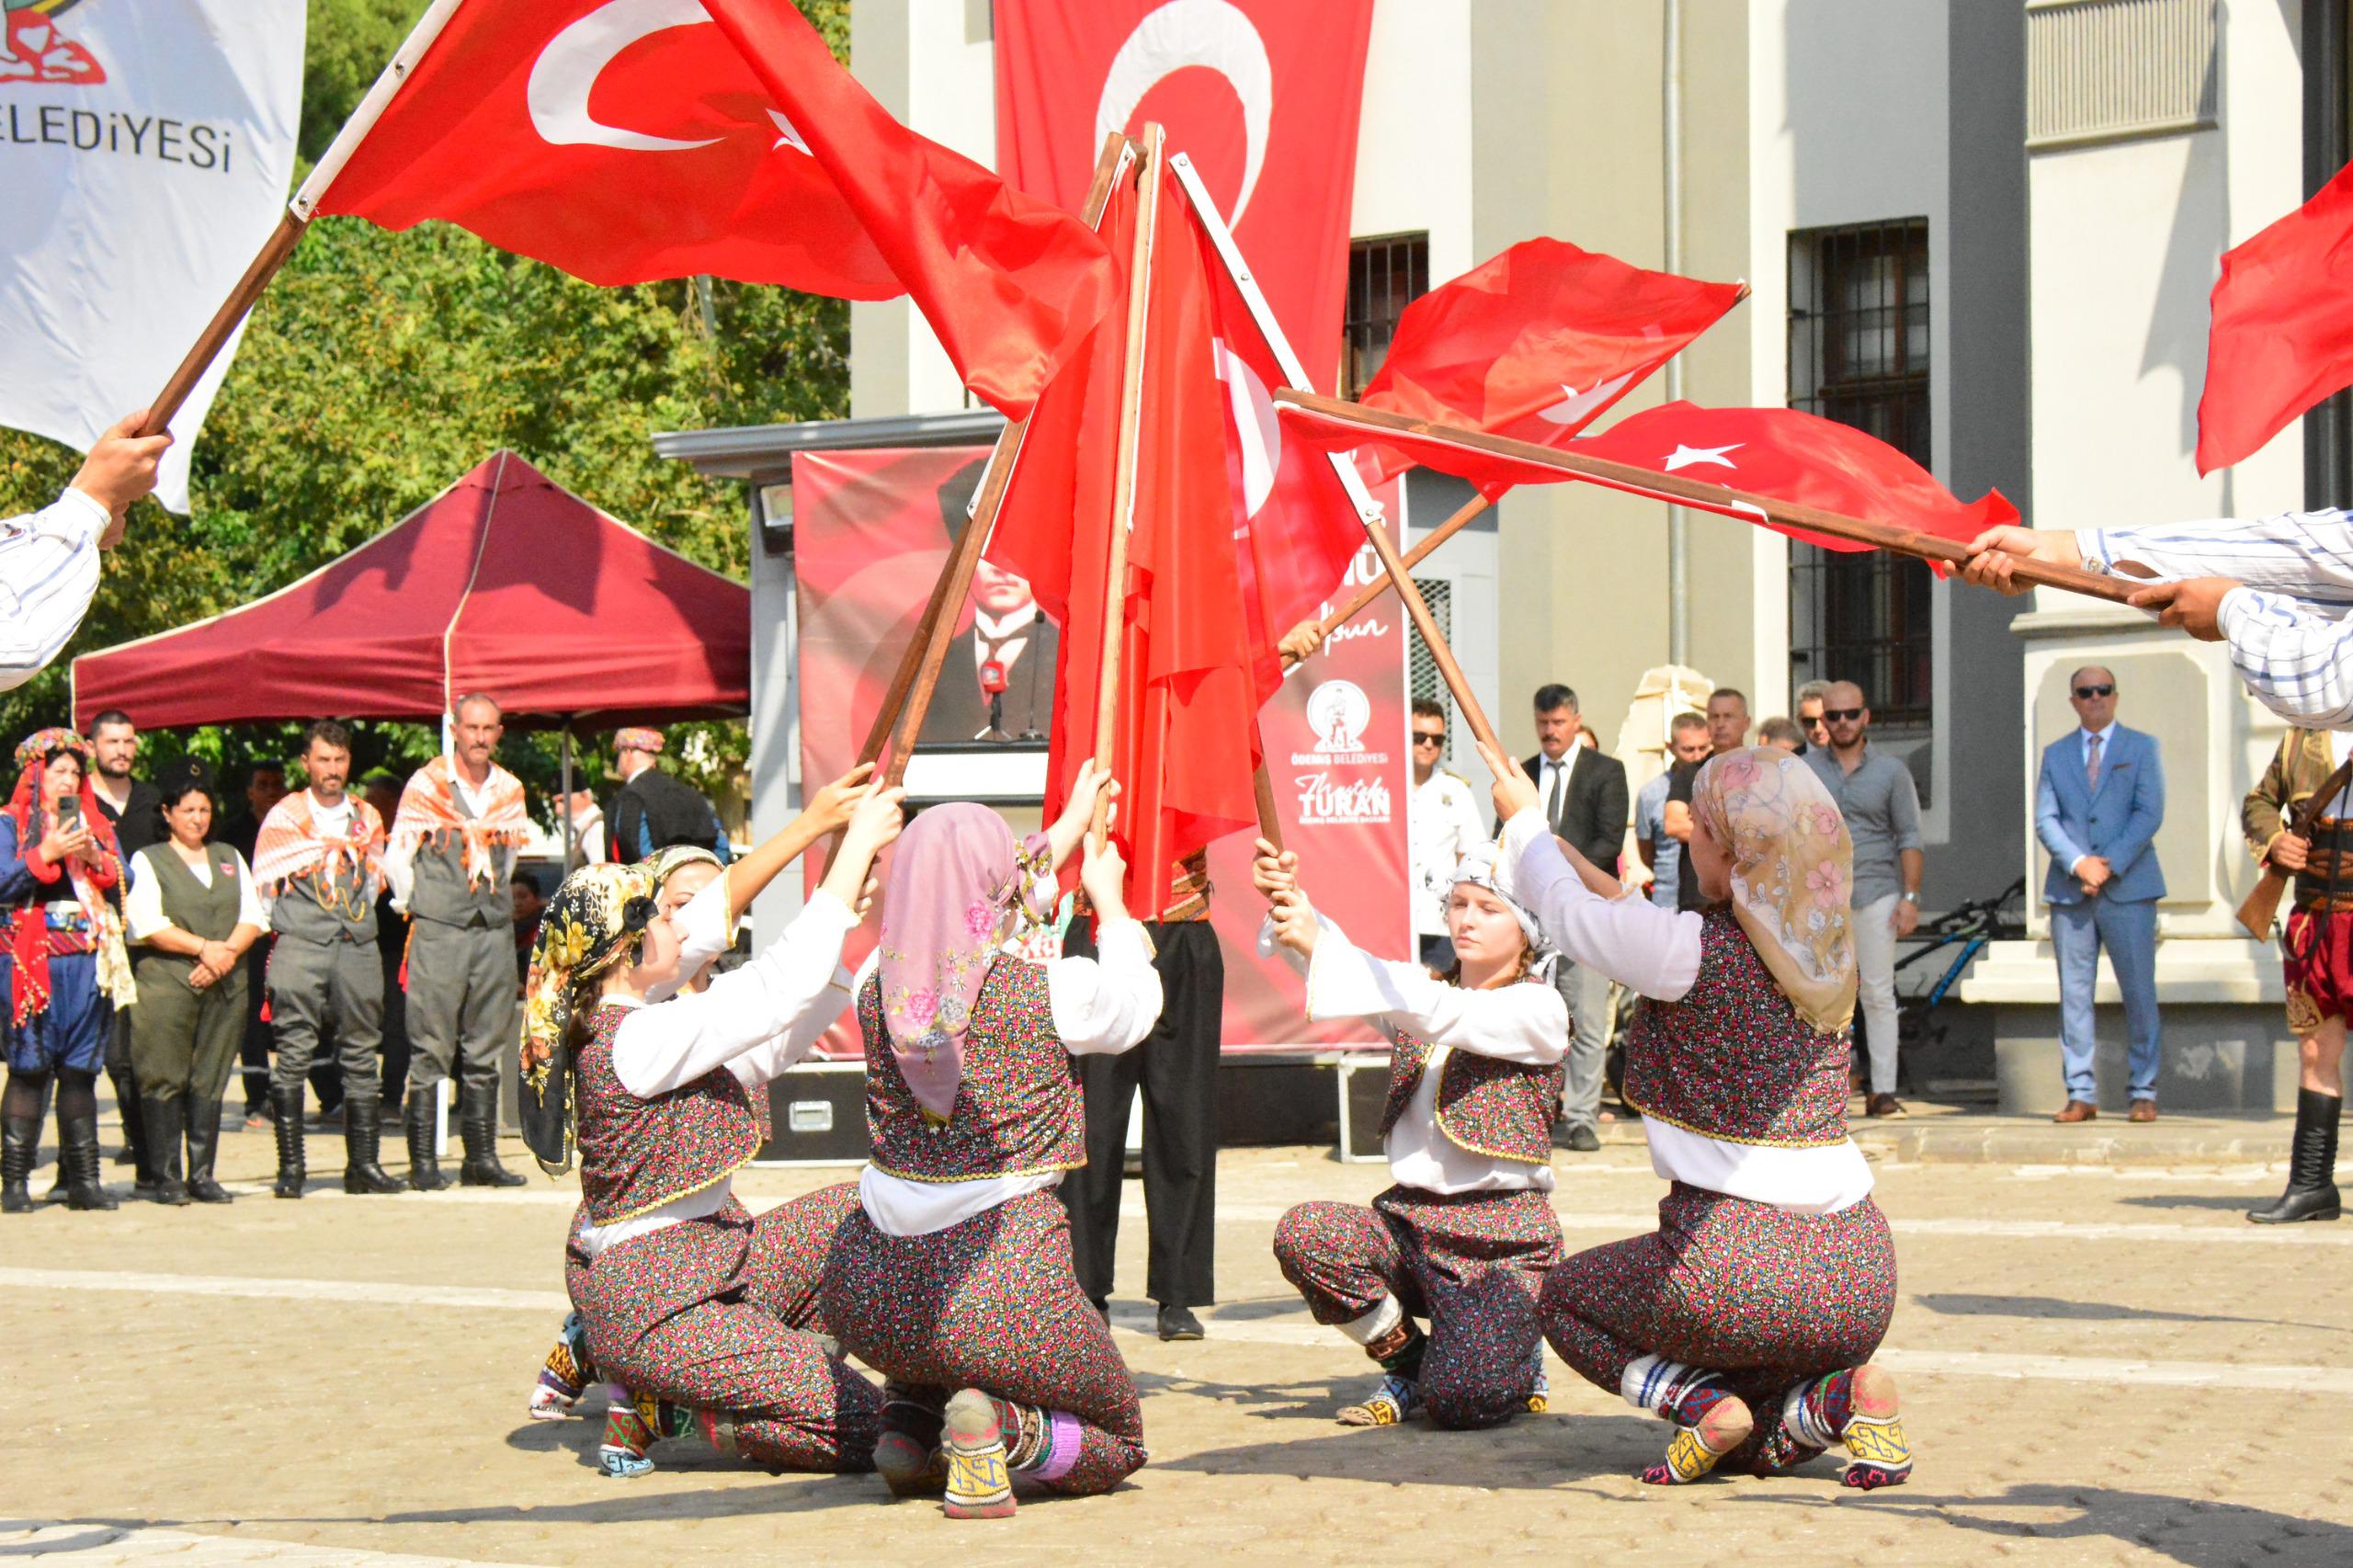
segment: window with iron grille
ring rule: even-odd
[[[1915,218],[1868,225],[1797,232],[1790,235],[1788,345],[1790,406],[1857,427],[1901,449],[1925,468],[1930,464],[1929,281],[1927,220]],[[1795,542],[1790,547],[1790,626],[1791,687],[1811,679],[1851,681],[1862,687],[1877,725],[1926,737],[1932,719],[1932,577],[1925,562],[1882,551],[1838,552]]]
[[[1448,713],[1447,736],[1440,760],[1450,763],[1453,758],[1452,742],[1455,711],[1450,694],[1427,642],[1408,619],[1409,698],[1413,699],[1429,699],[1438,702]],[[1451,619],[1451,581],[1438,578],[1415,578],[1415,582],[1427,606],[1440,635],[1450,643],[1454,635]]]
[[[1427,233],[1410,233],[1351,241],[1343,349],[1344,395],[1354,400],[1370,381],[1385,358],[1404,307],[1429,289]]]

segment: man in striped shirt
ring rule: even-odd
[[[95,443],[66,492],[44,510],[0,520],[0,691],[20,686],[52,660],[77,630],[92,600],[99,575],[98,554],[119,540],[129,506],[153,488],[160,457],[171,441],[171,435],[136,436],[147,415],[144,409],[119,422]]]
[[[2153,580],[2128,602],[2156,612],[2162,624],[2228,644],[2230,657],[2251,694],[2290,722],[2310,729],[2353,729],[2353,515],[2333,510],[2283,513],[2251,521],[2227,519],[2114,528],[2069,530],[1990,529],[1972,541],[1966,579],[2012,595],[2027,591],[2012,575],[2013,563],[2022,559]]]

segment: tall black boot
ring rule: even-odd
[[[380,1164],[381,1125],[381,1103],[373,1094],[347,1093],[344,1101],[347,1164],[343,1177],[344,1190],[349,1194],[387,1194],[404,1191],[404,1184],[385,1171]]]
[[[437,1086],[429,1091],[408,1093],[404,1108],[404,1123],[410,1165],[409,1186],[417,1191],[438,1191],[450,1185],[440,1170],[435,1150],[435,1103],[438,1091]]]
[[[180,1154],[186,1102],[178,1096],[168,1100],[148,1096],[142,1101],[143,1194],[135,1187],[133,1194],[167,1206],[186,1206],[191,1200],[180,1175]]]
[[[303,1195],[305,1166],[303,1115],[303,1086],[299,1080],[291,1087],[271,1086],[271,1100],[274,1113],[278,1169],[272,1195],[280,1199],[300,1199]]]
[[[151,1142],[147,1136],[143,1108],[144,1099],[128,1065],[108,1066],[107,1074],[115,1093],[123,1131],[123,1147],[114,1158],[114,1165],[131,1164],[134,1167],[134,1197],[151,1198],[157,1172],[151,1157]]]
[[[67,1207],[78,1210],[114,1210],[119,1203],[106,1188],[102,1180],[103,1164],[95,1115],[78,1116],[69,1119],[60,1115],[59,1128],[68,1180]]]
[[[36,1163],[42,1118],[12,1116],[0,1119],[0,1213],[28,1213],[33,1206],[28,1190],[29,1178]]]
[[[2333,1176],[2338,1148],[2342,1096],[2300,1088],[2289,1185],[2280,1199],[2268,1207],[2247,1212],[2252,1222],[2269,1224],[2312,1221],[2336,1221],[2342,1213],[2339,1194]]]
[[[464,1085],[461,1089],[461,1133],[465,1153],[460,1171],[461,1185],[517,1188],[527,1185],[527,1177],[505,1168],[496,1155],[497,1086],[494,1085]]]
[[[190,1198],[199,1203],[224,1204],[233,1201],[232,1196],[215,1178],[214,1166],[222,1110],[221,1099],[184,1101],[188,1158],[188,1191]]]

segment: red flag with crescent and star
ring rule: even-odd
[[[1564,450],[1838,514],[1966,541],[1991,527],[2016,524],[2020,514],[1997,490],[1971,504],[1959,501],[1911,457],[1853,426],[1789,408],[1710,408],[1680,401],[1631,415],[1602,433],[1563,443]],[[1341,451],[1375,438],[1391,443],[1405,460],[1460,476],[1493,494],[1520,483],[1594,483],[1748,521],[1833,551],[1859,551],[1872,546],[1769,521],[1752,506],[1728,495],[1720,505],[1645,490],[1637,483],[1620,483],[1449,440],[1441,430],[1409,435],[1378,429],[1350,418],[1284,404],[1284,422],[1302,442]]]
[[[319,213],[353,215],[397,231],[434,218],[457,223],[493,244],[605,286],[707,274],[861,301],[911,294],[974,392],[1018,417],[1109,301],[1115,274],[1102,245],[1082,223],[896,122],[846,71],[788,0],[503,0],[457,7],[316,201]]]
[[[1403,313],[1382,367],[1359,397],[1364,405],[1544,445],[1563,445],[1731,310],[1746,292],[1745,285],[1711,283],[1639,267],[1551,237],[1521,242],[1411,303]],[[1391,477],[1406,466],[1392,450],[1367,454],[1380,477]]]

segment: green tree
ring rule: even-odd
[[[847,309],[843,302],[770,287],[695,280],[600,290],[434,222],[397,235],[351,219],[319,220],[252,313],[237,358],[194,452],[190,518],[141,503],[80,634],[52,668],[0,699],[0,745],[68,716],[70,658],[228,610],[304,574],[396,522],[500,446],[517,449],[555,480],[700,563],[741,578],[747,570],[748,535],[741,490],[655,457],[648,438],[654,430],[831,417],[847,411]],[[424,7],[424,0],[310,0],[301,141],[303,165],[322,153]],[[0,516],[44,506],[71,477],[76,454],[23,433],[0,430]],[[153,740],[151,767],[188,754],[215,765],[233,796],[252,756],[290,751],[299,724],[215,729]],[[430,756],[437,739],[423,724],[365,724],[356,738],[357,764],[406,768]],[[740,767],[748,747],[741,724],[710,726],[697,782],[712,789]],[[555,740],[510,733],[506,760],[540,792],[554,789]],[[846,0],[802,0],[837,53],[847,51]]]

